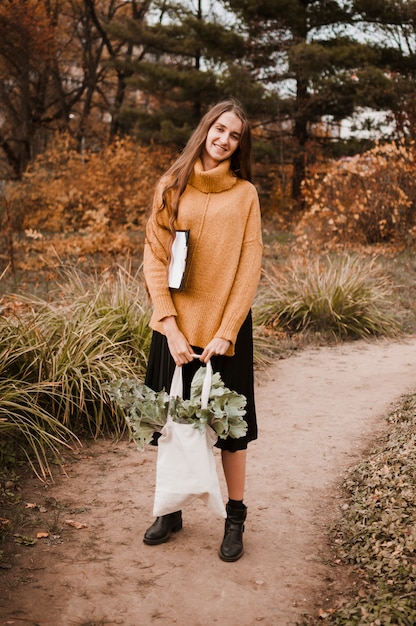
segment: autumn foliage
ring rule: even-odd
[[[39,156],[25,173],[21,181],[8,184],[3,204],[7,206],[14,238],[14,245],[26,251],[47,253],[47,248],[53,246],[55,252],[62,258],[101,253],[127,253],[131,247],[131,231],[142,230],[151,203],[155,182],[165,169],[171,156],[166,149],[139,146],[130,139],[120,139],[98,152],[79,153],[72,145],[68,135],[58,135],[55,142],[44,154]],[[3,224],[7,218],[3,209]]]
[[[363,154],[350,159],[342,159],[333,163],[324,174],[318,174],[305,182],[303,190],[307,209],[297,226],[295,231],[299,241],[309,246],[330,247],[354,244],[362,245],[394,243],[398,244],[410,242],[416,234],[416,179],[415,146],[390,143],[373,149]]]
[[[0,200],[0,223],[4,249],[2,271],[13,257],[14,269],[40,268],[56,263],[57,257],[62,261],[76,262],[94,255],[140,255],[137,246],[138,235],[142,237],[156,181],[172,161],[173,152],[165,147],[143,146],[129,138],[119,139],[99,151],[87,150],[80,152],[68,134],[57,134],[54,142],[27,170],[20,181],[9,181]],[[416,186],[414,145],[385,144],[353,158],[336,161],[306,181],[303,188],[307,209],[293,229],[297,240],[305,250],[315,249],[320,251],[337,247],[364,246],[376,244],[412,245],[416,232]]]
[[[1,48],[4,55],[10,62],[14,59],[15,65],[31,59],[33,65],[41,63],[49,63],[52,59],[55,51],[54,28],[48,10],[47,5],[36,0],[15,0],[0,4],[0,26],[2,34]],[[20,57],[16,60],[16,52],[19,51]]]

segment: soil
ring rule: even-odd
[[[184,510],[184,528],[163,545],[149,547],[142,542],[143,533],[152,520],[156,449],[151,447],[140,453],[129,441],[96,441],[69,459],[52,484],[43,485],[34,477],[17,484],[24,513],[17,537],[10,536],[6,551],[9,568],[1,570],[0,624],[56,626],[107,625],[137,626],[178,624],[184,626],[222,625],[237,626],[293,626],[303,623],[344,593],[343,573],[336,564],[328,543],[328,529],[341,513],[343,502],[341,480],[347,469],[357,463],[368,448],[388,428],[384,416],[402,394],[416,390],[416,337],[400,341],[357,342],[330,347],[310,348],[272,365],[267,371],[257,373],[257,405],[260,436],[249,448],[246,500],[248,508],[243,557],[236,563],[223,563],[217,555],[225,523],[200,500]],[[214,451],[225,499],[225,492],[218,450]],[[38,533],[46,533],[30,546],[27,537],[36,537]]]

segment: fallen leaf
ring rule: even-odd
[[[24,508],[31,509],[37,508],[37,504],[35,503],[26,503]]]
[[[78,522],[74,520],[67,520],[64,522],[68,525],[77,529],[81,529],[89,527],[86,525],[88,524]]]
[[[50,532],[38,532],[36,536],[38,538],[45,538],[49,537]]]

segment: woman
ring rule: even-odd
[[[189,398],[191,380],[199,365],[193,354],[200,354],[199,360],[206,364],[211,359],[214,371],[218,371],[226,386],[247,397],[247,433],[243,438],[219,440],[216,445],[222,450],[222,462],[229,498],[226,508],[225,534],[219,552],[220,558],[225,561],[237,561],[243,554],[242,535],[247,512],[244,499],[247,444],[258,436],[254,400],[251,306],[260,276],[262,248],[260,207],[256,189],[251,183],[251,133],[245,113],[237,102],[229,100],[213,106],[202,119],[179,157],[162,178],[156,189],[152,214],[147,225],[144,258],[144,274],[154,309],[150,324],[153,330],[146,384],[154,390],[169,389],[175,365],[183,366],[184,396]],[[181,291],[168,290],[168,273],[170,252],[175,230],[189,230],[189,247],[184,287]],[[157,518],[144,535],[144,542],[153,545],[167,541],[171,533],[182,529],[182,512],[178,511]]]

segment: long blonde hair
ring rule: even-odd
[[[178,214],[179,200],[185,189],[196,162],[202,153],[208,132],[211,127],[222,114],[228,112],[232,112],[242,121],[242,129],[238,147],[231,157],[231,170],[236,177],[251,181],[252,167],[252,157],[251,132],[247,117],[240,104],[235,99],[229,99],[213,106],[202,118],[187,143],[181,154],[168,170],[162,178],[168,180],[162,192],[162,203],[158,211],[167,210],[169,218],[169,230],[174,237],[174,225]]]

